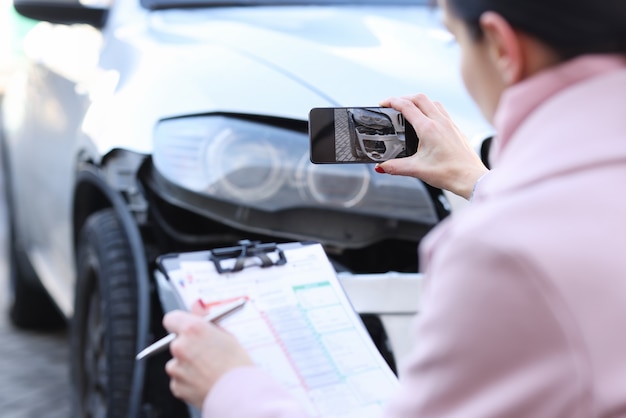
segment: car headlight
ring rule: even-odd
[[[382,113],[366,109],[355,108],[350,110],[353,118],[357,125],[362,125],[366,127],[381,132],[378,134],[395,134],[395,130],[389,117]]]
[[[153,159],[156,169],[169,181],[185,189],[220,200],[269,212],[275,212],[296,208],[319,208],[353,212],[393,219],[399,219],[431,224],[438,221],[433,203],[423,183],[413,178],[375,175],[371,164],[313,165],[309,159],[308,134],[274,126],[228,116],[208,115],[162,120],[156,127]]]

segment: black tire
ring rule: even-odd
[[[7,257],[9,281],[9,291],[8,296],[9,318],[14,326],[24,329],[43,331],[56,330],[64,328],[68,322],[46,291],[26,257],[24,252],[19,249],[14,226],[16,224],[11,190],[10,173],[10,164],[3,135],[3,125],[0,117],[0,149],[2,165],[2,182],[3,192],[6,204],[7,216],[6,215],[8,250]],[[0,95],[0,108],[2,99]]]
[[[113,210],[108,208],[92,215],[87,219],[80,236],[77,260],[77,283],[74,314],[70,330],[72,384],[75,397],[75,416],[82,418],[123,418],[127,416],[132,384],[137,332],[137,289],[135,279],[135,270],[128,240]]]
[[[9,317],[12,324],[21,329],[44,331],[56,331],[66,327],[67,321],[38,280],[32,268],[23,268],[29,264],[24,260],[20,260],[17,255],[18,251],[14,248],[14,244],[10,242],[8,258],[9,282]]]

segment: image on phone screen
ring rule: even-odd
[[[312,163],[374,163],[412,155],[417,149],[417,137],[414,130],[405,120],[402,114],[391,108],[373,107],[351,107],[347,108],[315,108],[310,111],[309,117],[310,151]]]

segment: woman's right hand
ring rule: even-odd
[[[230,371],[239,367],[254,366],[253,362],[247,353],[234,336],[213,323],[207,323],[201,316],[187,312],[176,310],[166,314],[163,319],[165,329],[178,335],[169,347],[172,357],[166,364],[165,370],[170,377],[170,389],[175,396],[188,402],[201,409],[206,396],[221,377]]]
[[[432,186],[450,191],[467,199],[471,197],[473,189],[476,183],[488,170],[471,146],[466,138],[460,131],[442,105],[432,101],[426,96],[422,94],[412,96],[391,98],[381,102],[381,106],[393,108],[403,114],[405,118],[414,128],[419,138],[418,150],[414,155],[403,158],[393,159],[376,165],[376,171],[390,174],[415,177]]]

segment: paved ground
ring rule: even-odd
[[[70,418],[70,412],[69,376],[68,376],[66,335],[60,333],[48,335],[39,333],[25,332],[16,330],[9,325],[6,319],[6,299],[3,291],[2,303],[2,314],[0,322],[0,417],[5,418]]]
[[[67,335],[63,332],[51,334],[20,331],[12,327],[8,321],[7,308],[6,235],[5,207],[3,198],[4,193],[0,186],[0,418],[70,418],[70,401]]]
[[[349,134],[348,121],[348,115],[346,110],[342,109],[337,109],[335,112],[335,145],[336,161],[358,161],[352,154],[351,148],[353,145]]]

